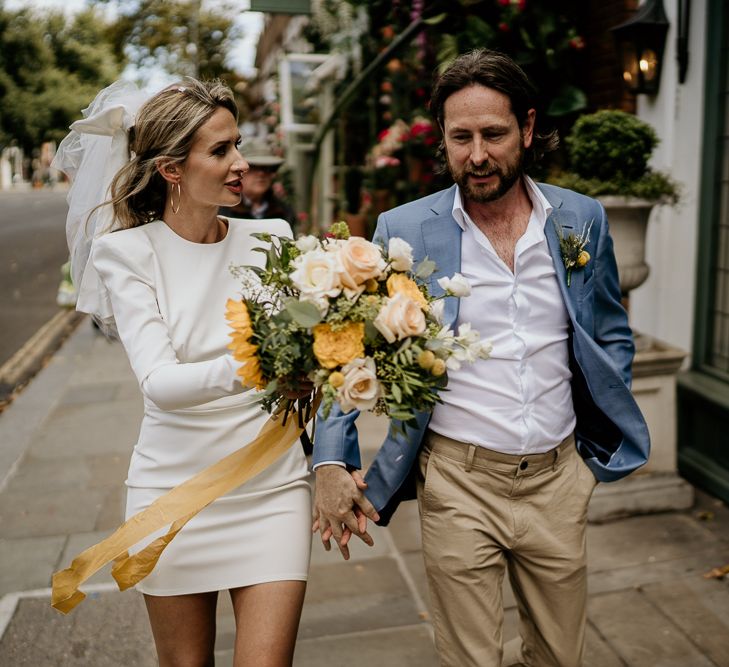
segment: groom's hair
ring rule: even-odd
[[[442,131],[444,127],[445,102],[453,94],[470,86],[479,85],[496,90],[509,98],[511,106],[520,128],[524,126],[530,109],[537,108],[537,91],[524,72],[513,59],[497,51],[485,49],[477,49],[462,55],[455,59],[437,78],[434,84],[430,104],[430,110]],[[545,133],[538,133],[539,114],[531,146],[525,150],[524,165],[528,167],[538,162],[545,153],[556,149],[558,142],[558,136],[555,130]]]

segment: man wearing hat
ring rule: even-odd
[[[242,196],[239,204],[232,207],[224,207],[220,208],[220,214],[231,217],[249,219],[253,218],[258,219],[282,218],[293,226],[296,222],[294,210],[286,203],[274,195],[273,187],[276,172],[284,161],[282,157],[275,155],[266,140],[258,137],[249,137],[242,142],[240,149],[250,168],[242,180]]]

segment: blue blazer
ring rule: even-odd
[[[647,427],[630,389],[634,345],[626,314],[621,304],[617,268],[604,208],[598,201],[562,188],[540,183],[540,189],[553,208],[544,228],[570,322],[569,360],[572,377],[572,395],[576,417],[576,444],[578,451],[599,481],[615,481],[629,474],[647,461],[650,445]],[[426,256],[436,262],[438,270],[429,278],[429,289],[433,295],[444,294],[436,280],[461,271],[461,229],[453,217],[452,210],[456,190],[455,186],[386,212],[379,217],[374,240],[387,246],[390,237],[401,237],[411,245],[416,263]],[[400,501],[414,497],[415,463],[431,412],[416,414],[417,428],[408,427],[405,434],[392,426],[365,477],[368,484],[366,495],[380,513],[380,524],[386,525]],[[339,461],[352,468],[362,468],[355,422],[358,412],[343,413],[335,406],[327,419],[318,418],[312,463]],[[587,250],[592,258],[584,268],[573,270],[569,288],[555,223],[566,233],[582,233],[584,225],[593,221]],[[449,296],[445,300],[444,321],[453,327],[458,316],[459,299]]]

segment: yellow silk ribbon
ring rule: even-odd
[[[138,583],[152,571],[164,549],[188,521],[213,501],[261,473],[295,443],[304,429],[299,426],[298,414],[292,409],[284,426],[281,414],[274,415],[265,423],[257,437],[249,444],[215,463],[155,500],[149,507],[131,517],[107,538],[79,554],[67,569],[53,573],[51,606],[66,614],[75,608],[86,596],[78,587],[107,563],[113,560],[112,575],[122,591]],[[167,526],[171,526],[166,534],[156,539],[136,554],[129,556],[128,549],[156,531]],[[316,412],[320,396],[316,395],[311,414]]]

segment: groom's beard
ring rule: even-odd
[[[477,167],[470,163],[467,164],[459,171],[447,161],[448,169],[453,179],[460,188],[464,198],[477,203],[485,203],[495,201],[504,196],[522,176],[525,150],[523,144],[520,143],[518,152],[513,159],[502,167],[490,160],[486,161]],[[470,175],[478,177],[495,175],[497,179],[495,183],[489,184],[474,183],[469,179]]]

